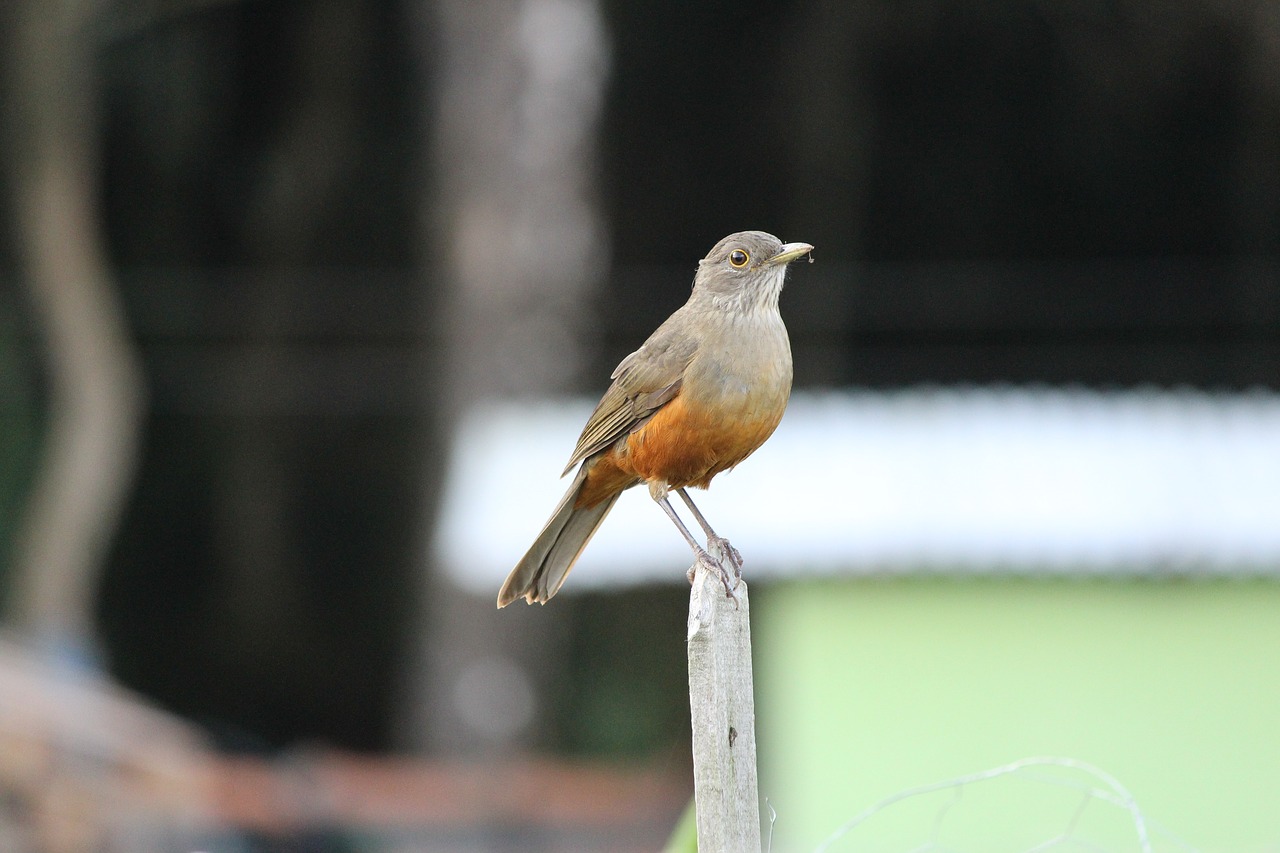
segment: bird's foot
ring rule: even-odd
[[[740,599],[737,593],[737,588],[740,576],[740,555],[737,564],[730,562],[735,567],[733,576],[725,568],[721,560],[706,551],[699,550],[696,554],[695,561],[686,574],[691,586],[694,582],[697,571],[701,569],[710,572],[714,572],[725,588],[726,597],[733,600],[736,608],[740,606]]]
[[[733,569],[735,578],[741,578],[743,561],[741,554],[727,539],[713,534],[708,539],[708,549],[719,561],[727,560]]]

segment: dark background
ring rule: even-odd
[[[800,386],[892,388],[933,383],[1081,384],[1106,389],[1149,385],[1226,390],[1280,387],[1280,64],[1260,27],[1266,3],[849,3],[605,3],[613,63],[599,139],[598,194],[611,239],[611,272],[595,298],[590,360],[577,391],[597,394],[613,365],[685,298],[695,261],[726,232],[755,227],[817,245],[816,262],[783,296]],[[360,748],[391,748],[397,677],[414,624],[421,523],[434,509],[422,485],[444,452],[430,394],[442,364],[431,320],[443,300],[421,224],[436,51],[430,16],[402,3],[296,2],[199,4],[136,26],[105,28],[96,53],[104,230],[151,389],[142,466],[104,578],[98,612],[112,673],[166,706],[204,722],[226,746],[265,750],[311,739]],[[549,747],[586,754],[645,754],[666,749],[685,714],[680,636],[684,595],[677,587],[557,599],[571,661],[553,697]],[[7,552],[44,416],[42,369],[22,291],[7,284],[0,294],[0,371],[5,437],[0,499],[0,560]],[[12,242],[5,238],[0,274],[14,282]]]

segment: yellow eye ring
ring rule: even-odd
[[[735,249],[728,255],[729,263],[735,268],[740,269],[746,266],[750,260],[750,256],[748,252],[742,249]]]

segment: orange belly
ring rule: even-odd
[[[663,407],[641,428],[591,461],[586,483],[576,502],[577,506],[591,506],[624,489],[642,482],[662,480],[672,488],[695,487],[706,488],[715,475],[736,465],[761,446],[781,421],[782,410],[738,416],[714,415],[689,403],[685,396],[678,396]]]

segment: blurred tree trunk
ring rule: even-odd
[[[143,399],[143,380],[118,296],[110,279],[96,212],[97,170],[91,20],[98,6],[74,0],[15,0],[6,11],[3,122],[17,242],[27,287],[46,350],[50,394],[48,424],[41,463],[17,545],[15,586],[10,613],[22,630],[40,642],[74,652],[93,648],[92,603],[109,542],[125,501],[135,464]]]
[[[589,292],[600,283],[607,261],[606,232],[594,193],[597,131],[608,67],[608,49],[601,13],[595,0],[439,0],[424,7],[421,50],[434,92],[430,146],[438,179],[424,202],[429,235],[424,248],[424,272],[444,278],[446,306],[432,322],[446,348],[437,394],[448,435],[464,411],[491,399],[533,399],[571,390],[581,367]],[[537,700],[558,672],[559,619],[551,612],[517,605],[498,613],[494,605],[497,591],[479,596],[465,593],[437,570],[427,578],[419,647],[406,678],[400,741],[410,747],[452,754],[493,752],[517,743],[528,748],[545,736]]]

